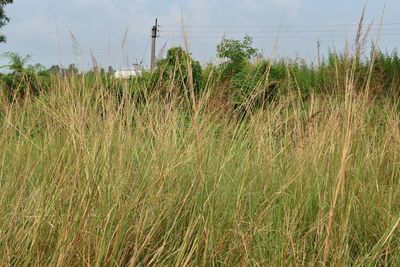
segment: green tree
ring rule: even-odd
[[[16,100],[21,98],[27,95],[28,93],[37,95],[41,91],[48,88],[49,83],[50,79],[50,72],[46,70],[43,66],[39,64],[31,65],[27,65],[27,64],[31,58],[30,56],[21,57],[18,53],[13,53],[9,52],[2,55],[9,59],[9,64],[1,67],[7,69],[8,73],[3,76],[0,82],[0,88],[4,90],[10,101]]]
[[[54,75],[59,74],[61,73],[61,69],[59,65],[52,65],[48,70],[50,73]]]
[[[6,15],[4,9],[5,5],[13,3],[13,0],[0,0],[0,28],[4,26],[9,22],[9,18]],[[6,41],[6,37],[2,34],[0,32],[0,43]]]
[[[168,50],[166,58],[160,60],[157,64],[157,68],[156,75],[154,75],[156,83],[163,86],[167,88],[169,87],[168,83],[174,83],[178,89],[186,94],[189,90],[192,85],[195,93],[199,92],[201,88],[202,70],[200,63],[192,58],[191,55],[184,50],[180,47],[175,47]]]
[[[226,60],[225,62],[226,70],[229,75],[233,75],[242,71],[248,61],[253,57],[257,55],[258,51],[257,49],[252,47],[253,41],[251,37],[245,36],[243,40],[224,39],[217,47],[217,56],[221,59]]]

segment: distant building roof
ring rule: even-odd
[[[142,66],[138,64],[134,64],[131,68],[121,69],[122,70],[115,71],[114,76],[115,78],[120,79],[126,79],[132,77],[134,77],[141,74],[143,70],[143,66]]]

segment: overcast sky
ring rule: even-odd
[[[215,56],[215,47],[224,34],[228,38],[242,38],[246,33],[254,37],[254,45],[268,57],[301,57],[315,61],[317,53],[317,39],[321,39],[321,51],[327,51],[327,47],[335,47],[339,49],[344,46],[345,37],[351,40],[365,2],[361,0],[241,0],[172,0],[168,1],[124,0],[16,0],[14,4],[7,6],[6,11],[11,20],[9,24],[0,30],[9,38],[6,44],[0,44],[0,53],[10,51],[33,55],[32,63],[39,62],[46,66],[61,64],[65,66],[73,62],[86,69],[91,66],[91,50],[100,65],[106,68],[110,65],[117,69],[143,60],[144,64],[148,65],[150,54],[149,40],[151,27],[156,16],[161,24],[158,42],[158,50],[166,44],[166,48],[182,43],[181,25],[185,24],[192,54],[202,62],[212,61]],[[387,0],[381,39],[382,50],[393,50],[400,42],[400,0]],[[366,11],[366,21],[379,23],[385,2],[381,0],[369,0]],[[275,37],[278,36],[278,51],[273,50]],[[127,29],[127,35],[124,43],[124,34]],[[372,32],[376,33],[377,27]]]

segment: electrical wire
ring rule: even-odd
[[[331,38],[329,39],[341,38],[345,37],[349,38],[353,35],[347,35],[349,36],[343,35],[291,35],[293,36],[287,35],[273,35],[275,36],[269,35],[258,36],[256,35],[251,35],[249,36],[253,39],[274,39],[272,40],[281,39],[324,39]],[[160,38],[177,38],[200,39],[221,39],[222,36],[204,35],[201,36],[197,35],[160,35]],[[367,36],[374,37],[398,37],[400,36],[400,32],[396,33],[392,33],[384,34],[386,33],[376,34],[370,34]],[[239,35],[224,35],[228,38],[240,38],[243,36]]]
[[[178,28],[182,29],[182,28],[186,29],[195,28],[276,28],[280,29],[289,28],[307,28],[316,27],[314,28],[323,27],[357,27],[361,24],[358,23],[354,23],[350,24],[314,24],[292,25],[201,25],[174,25],[162,24],[158,26],[162,29],[163,27],[168,28]],[[391,26],[395,25],[399,26],[400,22],[390,22],[392,23],[372,24],[372,25],[381,26]],[[361,25],[365,27],[367,27],[371,25],[366,23]]]
[[[143,56],[140,62],[141,66],[143,64],[145,56],[146,56],[148,48],[150,41],[150,37],[148,37],[147,43],[144,51]]]
[[[300,40],[330,39],[331,40],[344,38],[346,39],[354,38],[359,30],[360,23],[353,23],[351,24],[320,24],[298,25],[281,25],[277,26],[271,25],[266,26],[254,25],[202,25],[190,25],[182,27],[182,25],[165,25],[161,24],[159,27],[160,33],[160,38],[169,39],[169,38],[208,39],[221,39],[221,37],[225,37],[234,39],[243,37],[243,35],[248,35],[254,39],[287,40],[296,39],[296,42]],[[365,32],[368,32],[368,37],[387,39],[400,36],[400,22],[389,22],[380,24],[362,24],[366,28]]]
[[[159,25],[159,38],[168,39],[172,38],[177,39],[184,38],[200,40],[210,40],[212,39],[219,40],[223,37],[230,38],[241,38],[245,35],[249,35],[259,43],[263,40],[277,40],[279,45],[286,46],[310,43],[314,43],[318,40],[334,43],[343,43],[349,41],[358,32],[359,23],[353,23],[349,24],[316,24],[294,25],[186,25],[188,26],[163,24]],[[400,43],[400,22],[390,22],[379,24],[362,24],[367,30],[369,27],[368,37],[374,38],[379,37],[387,43]],[[54,53],[45,53],[31,54],[32,57],[61,56],[77,56],[76,52],[56,52]],[[141,62],[142,65],[148,51],[151,37],[148,37],[144,51],[135,49],[125,49],[126,51],[135,52],[139,55],[142,51]],[[94,49],[94,53],[100,55],[106,54],[111,55],[115,55],[120,54],[121,49],[114,49],[105,51]],[[215,49],[216,46],[200,47],[195,45],[190,48],[199,51],[202,49]],[[88,51],[84,52],[79,56],[86,56]],[[207,41],[207,45],[210,45],[210,41]]]
[[[184,34],[188,32],[191,33],[195,33],[208,34],[212,33],[219,34],[227,34],[231,33],[235,34],[248,33],[248,34],[253,33],[344,33],[353,31],[354,30],[344,29],[331,29],[329,30],[260,30],[238,31],[225,31],[219,30],[217,31],[213,30],[209,31],[205,30],[197,31],[199,30],[187,31],[182,31],[176,30],[174,31],[170,30],[166,31],[162,31],[162,33],[175,34]],[[400,31],[400,27],[396,28],[376,29],[371,29],[370,32],[375,32],[396,31]],[[354,29],[355,33],[358,29]]]

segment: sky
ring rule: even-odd
[[[246,34],[254,38],[254,45],[265,57],[280,58],[302,58],[316,62],[318,53],[317,40],[320,40],[320,52],[323,56],[330,49],[342,50],[346,42],[352,42],[365,2],[361,0],[190,0],[183,1],[175,0],[42,0],[15,0],[13,4],[6,6],[6,12],[12,21],[0,30],[7,38],[7,44],[0,44],[0,53],[13,52],[32,56],[31,63],[40,63],[47,67],[57,64],[64,66],[74,63],[82,69],[89,69],[92,65],[92,54],[100,66],[106,68],[123,69],[135,63],[141,63],[147,67],[150,60],[150,42],[151,28],[157,17],[160,25],[157,43],[157,53],[160,57],[168,48],[183,44],[184,35],[188,37],[188,47],[194,58],[204,63],[213,62],[216,57],[216,46],[223,38],[242,39]],[[376,38],[379,31],[380,48],[385,51],[392,51],[400,42],[400,0],[369,0],[366,6],[365,23],[374,23],[368,40]],[[2,65],[7,61],[3,56],[0,61]],[[384,11],[383,24],[379,25]]]

